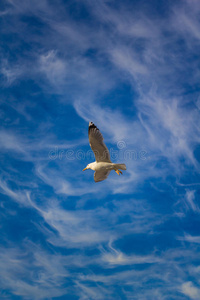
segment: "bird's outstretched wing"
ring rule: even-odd
[[[111,162],[109,152],[106,146],[103,141],[103,137],[100,131],[94,124],[95,123],[90,122],[88,131],[89,139],[90,146],[95,156],[96,162]]]
[[[106,179],[110,173],[110,170],[98,170],[100,171],[96,171],[94,174],[94,181],[97,182],[102,181]]]

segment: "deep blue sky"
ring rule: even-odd
[[[83,1],[41,0],[2,0],[0,4],[1,39],[0,54],[0,115],[1,119],[0,138],[1,149],[0,200],[0,284],[1,288],[0,299],[46,299],[143,300],[200,299],[200,149],[200,4],[199,0],[165,1],[156,0],[142,1],[87,0]],[[88,142],[88,121],[93,121],[101,130],[114,162],[125,162],[128,169],[119,177],[114,171],[104,182],[94,183],[92,170],[82,172],[83,167],[94,160]]]

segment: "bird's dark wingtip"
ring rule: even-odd
[[[93,128],[97,128],[98,129],[94,123],[93,122],[89,122],[89,130]]]

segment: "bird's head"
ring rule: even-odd
[[[91,168],[89,163],[86,167],[87,168],[85,168],[81,171],[84,171],[88,169],[92,169]]]

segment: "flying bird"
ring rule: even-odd
[[[94,170],[95,171],[94,176],[94,181],[97,182],[105,180],[108,176],[110,174],[111,170],[113,170],[119,175],[123,173],[120,170],[126,170],[126,165],[124,164],[118,164],[112,163],[110,159],[110,155],[108,149],[105,144],[103,140],[103,137],[100,131],[95,125],[93,122],[89,122],[88,134],[89,138],[90,147],[94,153],[96,161],[87,165],[83,170],[84,171],[88,169]]]

